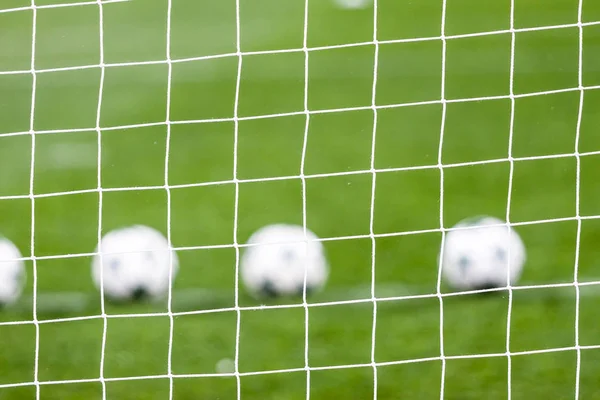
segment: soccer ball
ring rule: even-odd
[[[335,3],[340,7],[346,9],[362,9],[366,8],[371,5],[372,1],[373,0],[335,0]]]
[[[308,294],[322,288],[328,276],[329,269],[322,244],[314,233],[307,230],[305,239],[303,227],[294,225],[276,224],[264,227],[255,232],[250,238],[248,242],[250,246],[246,248],[241,260],[241,276],[247,289],[256,297],[302,296],[304,292],[304,281],[306,272],[306,293]]]
[[[26,278],[25,269],[23,260],[19,260],[22,256],[18,248],[9,240],[5,238],[0,238],[0,306],[10,304],[16,301],[21,294]]]
[[[112,231],[105,235],[101,241],[101,253],[94,256],[92,264],[92,277],[97,288],[101,289],[101,270],[103,274],[103,287],[105,295],[114,300],[138,300],[146,297],[153,298],[162,297],[169,289],[169,271],[172,270],[172,279],[173,281],[178,271],[179,262],[176,253],[169,249],[169,243],[159,231],[146,226],[137,225]]]
[[[526,258],[524,245],[518,234],[512,228],[505,226],[489,226],[506,223],[496,218],[484,216],[467,219],[458,223],[455,227],[470,228],[451,231],[447,234],[443,251],[442,272],[449,285],[458,290],[477,290],[506,287],[508,282],[515,284],[519,278]]]

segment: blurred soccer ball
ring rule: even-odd
[[[322,288],[328,276],[328,266],[322,244],[314,233],[308,230],[305,241],[303,227],[293,225],[277,224],[264,227],[255,232],[247,243],[255,245],[246,248],[241,260],[241,276],[246,287],[255,297],[302,296],[304,291],[304,279],[306,270],[306,290],[307,294]]]
[[[26,279],[24,262],[18,259],[23,257],[16,246],[9,240],[5,238],[0,238],[0,306],[10,304],[16,301],[21,294]]]
[[[372,4],[373,0],[334,0],[334,1],[339,7],[347,9],[362,9],[366,8]]]
[[[102,258],[98,255],[94,256],[92,267],[92,277],[97,288],[101,289],[101,271],[103,271],[103,283],[104,293],[110,298],[116,300],[135,300],[147,297],[156,298],[164,295],[168,290],[170,265],[172,260],[172,279],[173,281],[178,271],[179,262],[176,253],[169,249],[169,244],[161,233],[150,227],[139,225],[111,231],[103,237],[101,242]]]
[[[524,244],[517,233],[513,229],[506,226],[491,226],[505,223],[497,218],[484,216],[463,220],[454,227],[470,227],[472,228],[450,231],[446,236],[443,254],[442,272],[447,282],[457,290],[474,290],[506,287],[509,279],[511,284],[515,284],[520,277],[526,257]]]

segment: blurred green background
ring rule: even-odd
[[[98,164],[104,190],[102,198],[102,232],[138,222],[167,232],[167,196],[165,176],[168,69],[166,61],[167,0],[133,1],[103,5],[104,61],[111,64],[163,60],[152,65],[106,67],[100,121],[102,127],[156,123],[146,127],[102,130],[100,163],[96,120],[101,69],[96,68],[38,73],[34,105],[31,73],[0,74],[0,232],[15,242],[27,257],[91,253],[96,245],[99,219]],[[439,399],[442,379],[446,399],[505,399],[510,386],[512,399],[553,398],[599,399],[600,352],[599,293],[591,286],[582,289],[577,313],[575,288],[515,290],[510,304],[507,293],[443,297],[443,354],[449,357],[441,369],[440,302],[436,296],[377,302],[374,359],[383,365],[371,368],[373,302],[309,307],[308,362],[314,368],[359,364],[364,367],[316,370],[310,373],[310,399],[373,399],[375,373],[378,399]],[[576,217],[577,163],[575,152],[580,92],[572,91],[516,99],[512,156],[517,158],[563,154],[562,158],[515,160],[509,205],[509,143],[511,102],[507,99],[448,103],[442,147],[444,228],[474,214],[489,214],[519,222],[571,217],[565,221],[518,226],[529,253],[521,285],[573,282],[577,257],[580,282],[600,280],[600,219],[583,220],[579,238]],[[173,63],[170,109],[171,129],[167,175],[170,188],[172,241],[177,248],[232,244],[234,239],[234,122],[184,122],[233,117],[238,58],[225,57]],[[441,104],[385,108],[378,111],[374,164],[377,171],[373,228],[376,235],[440,228],[440,171],[437,166],[443,108]],[[323,238],[369,234],[372,177],[370,169],[374,115],[369,109],[315,114],[310,117],[305,164],[307,224]],[[228,247],[179,251],[181,269],[174,286],[173,311],[207,311],[173,318],[172,374],[215,374],[218,361],[235,357],[237,316],[234,307],[235,250]],[[298,49],[291,53],[244,55],[238,109],[240,118],[304,111],[304,0],[240,0],[241,48],[243,52]],[[275,222],[301,223],[303,196],[300,171],[306,116],[292,115],[239,121],[237,153],[239,188],[238,240],[243,243],[259,227]],[[304,311],[303,307],[240,311],[239,372],[301,370],[240,377],[241,399],[306,399]],[[167,399],[169,395],[168,362],[170,319],[164,315],[108,318],[104,367],[106,379],[160,375],[164,378],[105,382],[106,399]],[[40,382],[87,379],[91,382],[41,385],[40,399],[101,399],[100,373],[103,319],[40,323],[38,377]],[[364,44],[354,47],[314,50],[309,55],[308,107],[310,111],[371,106],[375,45]],[[445,88],[447,100],[509,95],[511,35],[507,33],[447,40]],[[516,33],[514,94],[521,94],[578,87],[579,28],[569,27]],[[441,100],[442,41],[435,40],[379,44],[377,106]],[[87,5],[37,10],[35,70],[100,64],[99,6]],[[381,298],[436,293],[439,232],[379,237],[375,240],[375,294]],[[175,60],[236,52],[236,1],[172,0],[171,58]],[[100,315],[100,299],[90,279],[89,256],[37,260],[38,320]],[[0,399],[34,399],[36,328],[32,323],[33,270],[28,262],[28,286],[19,304],[0,313],[0,322],[30,321],[20,325],[0,324]],[[325,242],[332,272],[326,290],[308,300],[310,304],[370,298],[373,247],[369,238]],[[309,1],[308,48],[368,42],[373,40],[373,7],[347,11],[328,1]],[[600,90],[585,90],[579,142],[580,161],[579,212],[581,216],[600,216],[600,125]],[[440,36],[442,0],[379,0],[377,39],[381,41]],[[446,36],[509,29],[510,1],[447,0]],[[32,10],[0,12],[0,71],[25,71],[31,69]],[[525,28],[577,23],[577,0],[516,0],[515,28]],[[176,377],[173,381],[174,399],[236,399],[238,387],[235,377]],[[583,27],[583,86],[600,86],[600,24]],[[32,108],[35,131],[65,131],[35,135],[33,190],[36,195],[80,190],[89,192],[35,198],[34,233],[29,195],[32,137],[28,133]],[[164,313],[166,304],[106,305],[108,315]],[[583,22],[600,21],[600,3],[585,0]],[[512,355],[509,385],[507,356],[484,356],[505,353],[508,331],[510,352],[556,349],[543,353]],[[2,9],[30,5],[26,0],[2,0]],[[238,303],[243,307],[260,305],[241,291]],[[498,159],[502,161],[452,168],[449,164]],[[351,175],[317,177],[313,175],[354,171]],[[287,179],[246,182],[275,176]],[[38,0],[38,7],[60,0]],[[430,166],[416,171],[397,168]],[[575,352],[575,344],[592,347]]]

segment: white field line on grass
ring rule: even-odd
[[[54,169],[58,170],[79,169],[94,169],[98,166],[97,157],[97,148],[96,144],[87,143],[65,142],[60,143],[54,143],[42,152],[37,155],[38,163],[43,162],[44,170]]]
[[[189,315],[210,314],[237,311],[256,311],[260,310],[325,307],[344,305],[372,305],[374,301],[381,304],[394,302],[398,306],[404,300],[438,299],[438,294],[433,292],[431,286],[411,285],[395,282],[376,286],[377,296],[372,296],[370,284],[347,287],[333,287],[328,290],[326,298],[348,298],[348,300],[330,300],[324,299],[319,302],[298,302],[279,304],[262,304],[254,306],[218,307],[218,304],[230,304],[232,297],[231,291],[202,289],[182,289],[173,291],[173,303],[176,308],[192,308],[192,311],[153,312],[130,314],[105,314],[107,319],[162,317],[171,315],[175,317]],[[600,298],[600,277],[579,277],[578,282],[562,282],[539,284],[525,284],[511,287],[512,292],[518,292],[521,297],[533,301],[545,298],[574,298],[578,295],[574,289],[578,289],[580,298]],[[38,297],[38,311],[41,315],[48,314],[83,312],[94,306],[97,296],[92,293],[71,292],[55,293],[47,293],[39,292]],[[47,319],[39,318],[37,324],[43,324],[71,322],[105,318],[101,315],[89,315]],[[507,292],[506,288],[497,288],[493,289],[473,290],[440,293],[441,297],[446,298],[480,294],[491,294],[497,292]],[[23,300],[12,307],[14,315],[31,311],[30,301]],[[30,325],[35,322],[29,320],[0,322],[0,326],[13,325]],[[537,292],[528,292],[533,289],[554,290],[542,296]],[[156,303],[158,308],[163,303]]]

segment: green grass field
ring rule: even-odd
[[[312,111],[354,108],[358,110],[315,113],[310,116],[304,171],[306,178],[306,218],[309,228],[324,238],[363,236],[325,242],[332,274],[325,290],[309,299],[309,333],[310,399],[372,399],[377,378],[377,399],[439,399],[442,387],[445,399],[505,399],[509,390],[513,399],[600,399],[600,324],[598,318],[600,287],[582,286],[578,307],[575,287],[521,289],[509,294],[443,296],[443,332],[439,299],[434,296],[388,300],[395,297],[435,294],[440,237],[440,170],[437,165],[443,107],[440,103],[442,75],[441,0],[379,0],[378,41],[434,37],[430,40],[379,44],[377,106],[424,102],[432,103],[378,110],[374,165],[377,170],[373,227],[375,234],[427,231],[415,234],[378,236],[375,241],[375,284],[377,303],[374,356],[377,368],[372,368],[373,302],[339,303],[371,298],[372,244],[369,235],[372,176],[370,172],[374,117],[371,105],[374,66],[373,9],[343,10],[326,1],[309,1],[308,48],[364,42],[353,47],[309,51],[308,109]],[[295,52],[243,55],[238,111],[237,168],[234,172],[234,105],[237,74],[235,0],[172,0],[171,59],[176,60],[223,54],[228,56],[172,63],[168,168],[172,243],[177,247],[201,247],[179,252],[182,267],[174,285],[173,312],[194,312],[173,317],[172,365],[174,399],[237,399],[236,377],[214,377],[218,361],[235,358],[236,338],[234,229],[241,243],[262,225],[279,222],[302,224],[303,195],[300,171],[306,119],[304,113],[304,0],[241,0],[241,49],[244,53],[295,48]],[[515,95],[566,89],[570,91],[516,98],[512,146],[512,194],[508,203],[509,177],[511,33],[447,39],[444,95],[450,100],[500,96],[492,99],[448,103],[442,145],[443,181],[443,226],[448,228],[469,215],[488,214],[504,219],[509,206],[511,223],[563,219],[517,227],[529,251],[521,286],[573,282],[577,258],[579,282],[600,281],[600,219],[583,219],[578,239],[576,142],[579,110],[577,0],[516,0],[515,29],[572,24],[568,27],[516,33],[514,89]],[[101,399],[100,367],[103,326],[100,298],[91,281],[89,255],[97,244],[99,216],[97,111],[101,69],[93,68],[38,72],[34,106],[31,73],[0,73],[0,232],[37,259],[38,376],[40,399]],[[164,189],[167,140],[167,0],[134,1],[103,5],[104,61],[108,64],[156,61],[160,63],[106,67],[100,118],[101,142],[102,232],[138,222],[168,232],[168,192]],[[291,307],[240,311],[239,363],[241,399],[306,399],[305,312],[298,299],[280,300]],[[169,399],[169,316],[140,316],[167,312],[167,304],[107,305],[108,316],[132,314],[136,317],[108,318],[104,365],[106,399]],[[88,5],[37,10],[35,70],[100,64],[99,6]],[[0,399],[35,399],[36,327],[33,323],[33,263],[28,261],[28,284],[20,302],[0,314]],[[600,216],[600,90],[585,89],[578,150],[580,154],[579,215]],[[510,1],[447,0],[446,36],[510,29]],[[31,70],[32,10],[0,12],[0,71]],[[600,86],[600,24],[583,27],[583,87]],[[584,0],[582,22],[600,21],[600,2]],[[240,181],[238,219],[234,228],[235,175]],[[27,0],[2,0],[2,9],[29,6]],[[261,305],[240,290],[240,307]],[[510,369],[507,355],[507,318],[510,307]],[[34,111],[35,152],[29,132],[32,107]],[[85,316],[91,319],[55,322],[51,320]],[[32,172],[35,201],[28,199]],[[38,7],[61,0],[37,0]],[[523,158],[563,154],[558,158]]]

